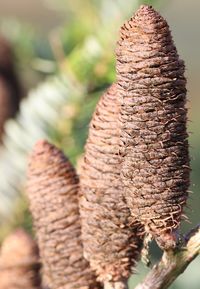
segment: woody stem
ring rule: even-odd
[[[135,289],[167,289],[174,281],[180,274],[182,274],[187,267],[200,253],[200,225],[195,228],[196,229],[191,230],[185,238],[185,244],[181,248],[177,248],[172,251],[165,251],[160,262],[154,266],[147,276],[145,278],[142,283],[136,286]]]

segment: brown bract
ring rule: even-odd
[[[186,130],[187,110],[185,106],[186,102],[186,80],[184,76],[184,63],[179,57],[175,48],[167,22],[150,6],[141,6],[134,16],[121,28],[119,41],[117,47],[117,81],[121,104],[120,118],[121,126],[121,148],[120,152],[123,158],[121,174],[125,188],[125,193],[133,218],[137,218],[145,226],[146,232],[153,235],[161,247],[166,249],[176,246],[175,230],[179,227],[182,212],[188,196],[189,177],[188,136]]]
[[[92,268],[96,271],[99,280],[105,283],[108,281],[113,282],[127,280],[139,256],[141,248],[141,237],[137,236],[139,232],[138,224],[134,222],[130,229],[130,213],[122,193],[123,189],[120,180],[120,166],[121,160],[119,154],[119,145],[120,125],[118,120],[120,107],[118,97],[117,87],[114,83],[101,98],[97,106],[90,124],[89,133],[85,150],[84,161],[83,159],[80,173],[81,195],[80,203],[82,223],[82,233],[85,257],[89,260]]]
[[[27,191],[30,202],[30,208],[33,216],[40,252],[43,268],[44,283],[50,288],[59,289],[80,289],[99,288],[96,284],[95,277],[91,271],[88,262],[83,258],[83,254],[81,238],[81,229],[78,204],[78,198],[77,193],[79,185],[79,181],[74,168],[62,152],[52,145],[45,141],[39,141],[36,145],[30,158],[29,162]]]
[[[40,289],[40,276],[39,272],[40,268],[39,262],[38,249],[36,243],[32,239],[26,232],[21,229],[19,229],[7,237],[2,244],[0,260],[0,289]]]

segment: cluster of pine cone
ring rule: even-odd
[[[79,177],[69,161],[59,149],[45,141],[38,141],[31,155],[29,162],[27,192],[35,228],[42,266],[43,286],[52,289],[75,289],[126,288],[127,281],[141,255],[144,239],[150,236],[164,250],[171,250],[176,247],[178,230],[188,194],[189,174],[188,136],[186,130],[187,113],[186,104],[186,80],[184,76],[184,62],[180,60],[173,42],[167,22],[151,7],[142,5],[131,19],[122,26],[116,52],[117,63],[116,68],[117,80],[100,99],[91,121],[84,156],[81,162]]]

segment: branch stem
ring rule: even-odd
[[[167,289],[180,274],[182,274],[187,267],[200,253],[200,225],[192,230],[186,237],[186,241],[185,245],[180,248],[177,248],[173,251],[168,251],[164,252],[163,256],[160,262],[154,266],[147,276],[145,277],[144,281],[135,287],[135,289]]]

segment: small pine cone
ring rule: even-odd
[[[33,216],[43,268],[44,283],[50,288],[59,289],[80,289],[99,288],[96,284],[95,277],[91,271],[88,262],[84,259],[81,238],[81,229],[78,202],[78,197],[77,193],[79,185],[79,181],[74,169],[62,152],[52,145],[45,141],[39,141],[36,145],[30,158],[28,173],[28,183],[27,190],[30,203],[30,208]]]
[[[186,130],[187,112],[186,105],[186,80],[184,76],[184,63],[179,58],[167,22],[151,7],[142,5],[135,15],[122,28],[116,52],[117,56],[117,77],[121,106],[120,118],[121,126],[121,153],[123,160],[121,174],[125,188],[125,195],[133,216],[137,218],[145,227],[146,231],[156,239],[161,248],[167,249],[176,246],[176,238],[175,233],[179,225],[184,206],[188,196],[187,192],[189,184],[189,173],[188,136]]]
[[[21,229],[19,229],[13,233],[5,239],[2,245],[1,251],[0,262],[0,289],[40,289],[40,269],[38,251],[37,245],[27,233]]]
[[[125,282],[130,275],[133,267],[139,257],[142,245],[142,238],[139,234],[140,229],[136,223],[133,223],[134,229],[130,228],[130,212],[122,195],[122,188],[120,182],[120,172],[119,141],[120,129],[118,120],[119,114],[119,106],[117,88],[115,83],[101,98],[97,106],[90,124],[89,135],[85,149],[85,155],[81,165],[80,179],[81,189],[80,187],[81,195],[80,204],[82,224],[82,234],[84,249],[84,255],[90,262],[91,268],[95,270],[99,280],[105,284],[108,282]]]

